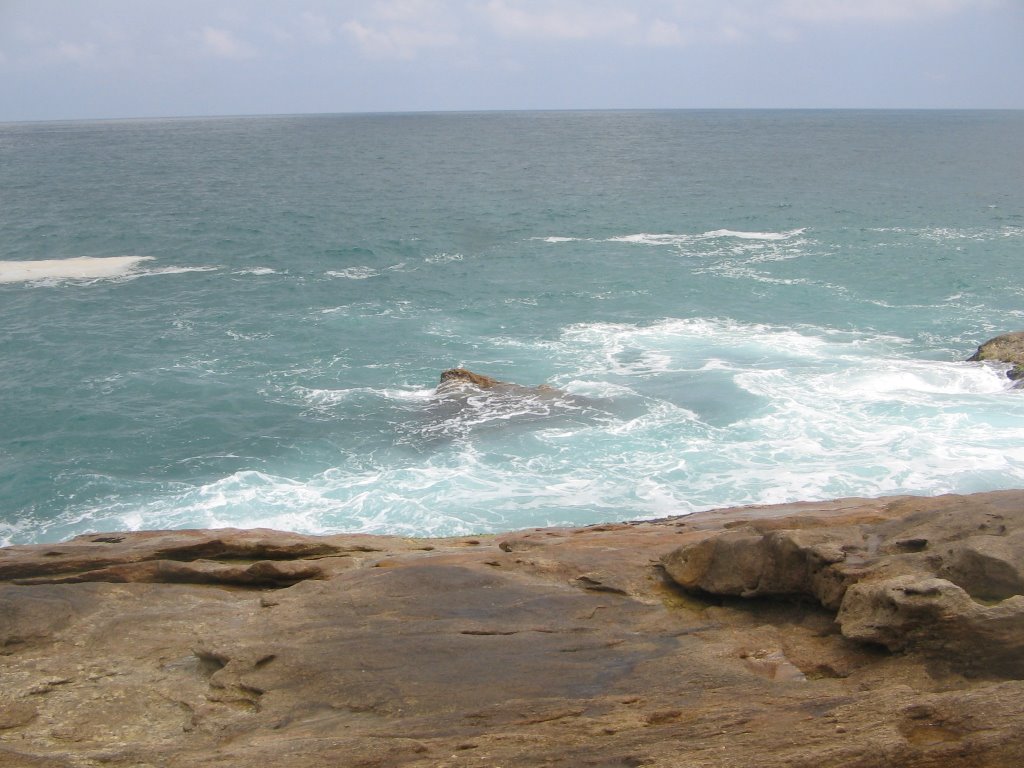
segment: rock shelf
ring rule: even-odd
[[[65,543],[0,549],[0,764],[6,767],[185,766],[684,766],[1018,766],[1024,764],[1024,490],[960,496],[857,499],[712,511],[664,520],[437,540],[347,535],[314,537],[261,529],[89,534]]]

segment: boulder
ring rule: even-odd
[[[892,651],[917,650],[936,660],[953,662],[958,670],[968,675],[1024,679],[1024,596],[1017,595],[990,605],[979,604],[963,589],[945,579],[910,576],[899,576],[889,579],[871,580],[855,584],[847,592],[836,618],[843,635],[852,639],[879,644]]]
[[[744,598],[769,597],[811,600],[836,613],[836,622],[844,637],[900,652],[911,650],[950,665],[964,675],[1024,679],[1024,507],[1014,495],[989,494],[985,504],[965,504],[957,496],[893,501],[888,507],[897,517],[848,525],[802,520],[800,526],[787,529],[752,522],[677,549],[663,559],[666,571],[677,584],[692,592]]]
[[[1024,331],[1017,331],[998,336],[982,344],[975,353],[968,360],[972,362],[991,361],[1007,363],[1012,366],[1006,374],[1011,380],[1024,382]],[[1017,388],[1024,386],[1022,383],[1018,383]]]

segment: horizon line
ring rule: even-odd
[[[79,117],[0,119],[0,125],[52,123],[113,122],[176,120],[318,117],[401,116],[511,114],[562,113],[587,113],[704,112],[1024,112],[1024,107],[845,107],[586,107],[445,109],[401,110],[363,110],[328,112],[249,112],[213,114],[147,115],[131,115],[100,117]]]

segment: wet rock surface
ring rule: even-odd
[[[1017,766],[1024,764],[1021,596],[1024,537],[1024,491],[957,497],[857,500],[724,510],[659,521],[428,541],[366,536],[308,537],[269,531],[193,531],[96,534],[61,544],[0,549],[0,765],[6,766],[751,766]]]
[[[486,392],[507,395],[553,397],[566,396],[564,392],[546,384],[542,384],[535,386],[526,386],[509,382],[501,381],[489,376],[473,372],[463,368],[456,368],[443,371],[435,393],[439,395],[454,394],[464,394],[474,392]]]
[[[1015,388],[1024,387],[1024,330],[1001,335],[983,343],[969,360],[973,362],[988,361],[1007,363],[1011,365],[1006,375],[1012,380],[1019,381]]]

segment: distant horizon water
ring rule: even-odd
[[[1024,113],[1024,107],[960,107],[938,106],[878,107],[866,106],[826,107],[821,106],[775,107],[704,106],[700,107],[613,107],[485,108],[361,111],[305,112],[257,112],[193,114],[144,114],[83,117],[79,116],[36,118],[0,119],[0,126],[39,125],[50,123],[98,123],[251,119],[339,118],[352,117],[390,117],[483,115],[594,114],[695,113],[806,113],[810,112],[837,113]]]
[[[710,109],[332,114],[0,123],[0,237],[0,544],[51,541],[98,530],[262,526],[312,533],[351,531],[430,536],[657,517],[717,507],[856,496],[966,492],[1024,487],[1024,393],[1012,390],[1002,365],[964,363],[981,341],[1024,326],[1024,110]],[[460,366],[506,381],[554,388],[439,397],[434,391],[441,370]]]

